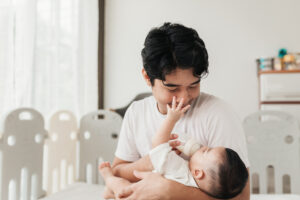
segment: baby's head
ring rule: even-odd
[[[198,151],[193,154],[190,160],[189,165],[190,170],[200,189],[207,194],[215,198],[222,199],[227,199],[232,198],[238,195],[242,191],[246,184],[248,179],[248,173],[247,169],[245,165],[236,152],[231,149],[222,147],[211,148],[207,147],[201,147]]]

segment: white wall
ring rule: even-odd
[[[201,87],[202,91],[208,92],[224,99],[232,105],[238,114],[242,118],[258,109],[258,88],[255,59],[259,57],[276,56],[279,48],[285,47],[292,52],[300,52],[300,0],[289,0],[283,1],[275,0],[159,0],[106,0],[105,40],[105,108],[114,108],[125,105],[139,92],[151,91],[144,82],[141,75],[142,61],[140,54],[144,40],[149,30],[153,27],[162,25],[164,21],[177,22],[195,28],[206,44],[210,59],[209,75],[202,83]]]

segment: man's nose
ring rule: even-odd
[[[177,96],[177,102],[179,103],[182,97],[183,98],[184,98],[183,106],[184,105],[186,105],[189,101],[189,95],[188,91],[184,90],[180,92]]]

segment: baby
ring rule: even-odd
[[[246,184],[248,177],[248,173],[245,165],[236,152],[228,148],[220,147],[211,148],[204,146],[193,152],[190,158],[189,162],[177,155],[168,144],[171,132],[176,123],[184,114],[190,106],[188,105],[183,108],[183,98],[176,106],[176,98],[173,97],[172,106],[167,105],[168,112],[166,117],[158,131],[154,136],[152,140],[152,148],[147,159],[150,159],[153,171],[158,172],[168,179],[173,180],[185,185],[198,188],[209,196],[220,199],[228,199],[237,196],[243,189]],[[111,168],[109,162],[104,162],[99,167],[100,172],[104,179],[105,180],[107,189],[104,193],[104,198],[113,198],[119,194],[123,189],[131,184],[130,182],[125,179],[114,176]]]

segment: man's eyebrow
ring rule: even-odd
[[[162,81],[163,85],[167,87],[176,87],[180,86],[180,85],[169,83],[164,83],[164,81]],[[199,83],[200,81],[200,79],[196,81],[190,84],[190,85],[194,85]]]

